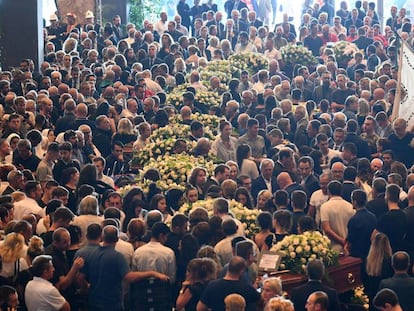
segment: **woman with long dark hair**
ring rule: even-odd
[[[237,147],[236,153],[237,163],[239,167],[240,171],[239,172],[239,176],[244,175],[250,177],[252,181],[253,180],[259,177],[259,172],[256,163],[252,160],[251,159],[252,154],[250,146],[246,144],[242,144]]]

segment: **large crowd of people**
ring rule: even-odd
[[[96,24],[93,12],[85,12],[85,23],[78,23],[75,13],[50,16],[50,25],[44,29],[44,60],[37,69],[30,58],[0,72],[0,105],[1,127],[0,150],[0,226],[2,237],[0,248],[0,303],[2,310],[82,310],[279,310],[341,310],[337,291],[321,283],[325,267],[320,260],[308,261],[306,268],[309,281],[284,296],[281,280],[274,277],[262,278],[258,266],[261,251],[269,250],[286,236],[319,230],[330,239],[332,250],[362,259],[361,277],[372,308],[383,310],[414,310],[411,295],[414,291],[411,259],[414,255],[414,131],[403,118],[394,118],[393,110],[398,84],[398,40],[405,40],[411,46],[414,33],[405,9],[391,6],[389,19],[382,25],[373,2],[357,1],[352,9],[344,0],[336,13],[332,1],[317,2],[305,1],[299,29],[295,27],[285,12],[281,23],[275,25],[271,12],[277,1],[250,1],[248,6],[241,0],[227,0],[221,13],[212,0],[203,4],[196,0],[193,5],[180,0],[173,21],[162,11],[158,21],[145,20],[142,25],[123,24],[119,15],[104,25]],[[127,193],[116,192],[118,187],[133,182],[137,169],[130,160],[150,144],[153,130],[169,125],[172,115],[180,115],[182,124],[190,127],[187,140],[178,138],[172,152],[217,159],[211,177],[206,167],[193,167],[184,192],[173,188],[165,192],[152,184],[148,193],[134,184]],[[268,59],[268,68],[258,72],[242,71],[225,85],[215,76],[202,82],[199,71],[215,60],[224,60],[241,53],[261,53]],[[247,238],[243,225],[229,210],[229,201],[235,199],[247,208],[261,210],[256,220],[261,232]],[[280,51],[287,45],[301,45],[309,49],[319,62],[315,67],[297,64],[292,68],[285,63]],[[345,64],[337,62],[331,46],[340,41],[353,42],[359,50]],[[197,113],[213,114],[221,118],[216,138],[205,138],[205,124],[191,117]],[[197,92],[215,91],[221,101],[218,107],[201,107],[196,99]],[[186,86],[180,107],[168,105],[167,95],[182,85]],[[213,199],[213,215],[196,205],[197,200]],[[147,179],[157,181],[163,173],[151,169],[145,172]],[[176,211],[184,203],[194,206],[188,216]]]

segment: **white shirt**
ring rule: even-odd
[[[168,30],[167,26],[167,22],[162,22],[164,21],[160,20],[154,24],[154,30],[158,32],[160,35],[164,33],[164,32]]]
[[[132,244],[123,240],[119,239],[115,246],[115,250],[119,252],[123,255],[126,260],[129,267],[131,267],[134,254],[134,250]]]
[[[41,217],[41,218],[45,216],[45,210],[41,208],[35,200],[31,198],[26,197],[26,198],[14,204],[14,219],[17,220],[21,220],[25,215],[29,214],[33,214]]]
[[[132,267],[136,271],[155,271],[159,272],[169,276],[169,280],[172,285],[175,281],[176,271],[175,255],[173,250],[165,246],[158,242],[150,241],[150,242],[136,249],[134,254]]]
[[[57,289],[48,281],[42,278],[38,277],[34,277],[33,280],[28,283],[25,290],[25,300],[27,307],[29,311],[56,311],[61,309],[66,302],[65,298],[61,295]]]
[[[81,243],[82,245],[86,244],[87,240],[86,239],[86,235],[87,229],[90,224],[101,224],[103,220],[103,217],[96,215],[91,215],[87,214],[89,215],[82,215],[78,216],[73,220],[72,224],[80,227],[82,235],[81,238]]]
[[[338,196],[334,196],[329,199],[326,203],[322,204],[321,209],[321,223],[328,222],[332,230],[344,240],[347,236],[348,230],[347,226],[349,219],[356,213],[353,209],[352,204]],[[339,252],[343,250],[341,245],[336,243],[335,241],[331,241],[331,248]]]
[[[310,200],[310,205],[314,206],[315,208],[315,221],[317,225],[318,228],[320,228],[321,220],[320,213],[320,209],[322,204],[328,201],[329,198],[327,194],[324,194],[322,190],[320,189],[319,189],[312,194]]]
[[[257,53],[257,48],[253,44],[249,43],[245,46],[243,46],[239,43],[237,43],[235,47],[235,53],[246,53],[248,52]]]

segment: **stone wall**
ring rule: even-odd
[[[59,14],[63,19],[64,23],[66,21],[65,17],[68,12],[75,13],[77,17],[77,23],[79,23],[83,24],[86,11],[90,9],[93,13],[94,11],[95,19],[97,19],[97,15],[95,9],[95,0],[57,0],[57,5],[59,13]]]

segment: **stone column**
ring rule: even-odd
[[[5,70],[11,67],[19,66],[20,61],[26,58],[30,58],[34,60],[37,69],[43,60],[43,31],[42,8],[42,0],[27,0],[23,1],[9,0],[2,0],[0,3],[0,60],[2,69]]]

